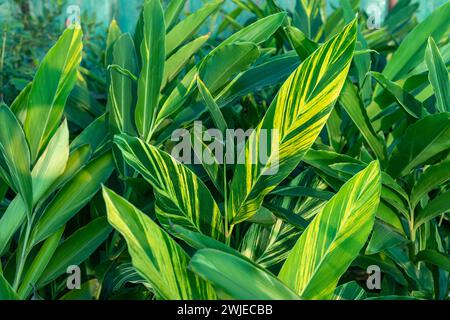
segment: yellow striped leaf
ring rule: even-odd
[[[266,195],[291,173],[314,142],[325,124],[338,97],[347,76],[355,45],[357,25],[356,20],[344,28],[342,32],[322,46],[306,59],[286,81],[281,88],[262,121],[252,134],[247,142],[245,149],[245,164],[237,164],[231,187],[231,196],[228,204],[232,215],[231,222],[235,224],[244,221],[256,213]],[[268,145],[265,164],[260,161],[261,154],[259,148]]]
[[[150,139],[151,134],[159,101],[160,89],[164,73],[166,45],[164,15],[160,0],[150,0],[145,2],[143,12],[144,29],[143,38],[140,49],[142,60],[142,68],[138,83],[138,96],[135,113],[136,126],[140,136],[146,139]]]
[[[322,210],[314,219],[301,236],[295,245],[281,269],[279,278],[290,287],[304,299],[330,299],[341,276],[354,260],[365,243],[373,227],[375,215],[380,200],[381,188],[381,175],[378,161],[374,161],[348,181],[333,198],[329,200]]]
[[[223,239],[223,223],[220,211],[210,192],[204,184],[192,171],[165,152],[153,146],[146,143],[140,139],[123,135],[116,135],[114,141],[121,151],[127,163],[142,175],[154,188],[156,200],[156,213],[160,222],[167,228],[173,223],[204,234],[218,240]]]
[[[109,189],[103,187],[103,194],[106,204],[108,219],[111,225],[123,235],[127,243],[129,252],[131,256],[133,265],[141,276],[150,283],[158,298],[172,300],[189,299],[215,299],[215,292],[210,285],[188,270],[189,257],[184,251],[170,236],[148,217],[124,199]]]

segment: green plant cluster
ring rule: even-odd
[[[417,5],[408,0],[399,0],[379,29],[373,29],[357,0],[345,0],[328,16],[322,0],[298,0],[292,13],[284,11],[272,0],[257,6],[253,0],[233,0],[234,10],[223,9],[224,0],[208,1],[197,11],[184,14],[185,0],[174,0],[162,7],[160,0],[145,0],[134,34],[123,33],[114,20],[109,27],[104,50],[88,50],[90,39],[83,38],[83,28],[77,24],[69,25],[40,63],[32,79],[11,102],[0,104],[0,299],[323,299],[346,300],[379,299],[449,299],[450,127],[449,35],[450,3],[442,5],[420,24],[415,19]],[[193,128],[201,120],[203,130],[215,128],[225,135],[229,129],[253,129],[248,141],[238,149],[243,162],[221,161]],[[171,137],[180,127],[192,133],[188,138],[200,143],[199,152],[215,160],[198,164],[181,163],[172,156],[176,143]],[[270,144],[264,130],[278,131],[278,148],[268,148],[268,163],[252,162],[261,143]],[[71,286],[77,282],[72,270],[80,270],[80,287],[73,291]]]

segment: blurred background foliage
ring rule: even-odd
[[[83,60],[83,67],[90,71],[91,76],[101,79],[105,78],[103,63],[103,48],[105,47],[107,27],[112,19],[116,19],[121,29],[126,32],[133,32],[143,0],[107,0],[103,1],[91,0],[0,0],[0,30],[1,34],[0,53],[0,101],[10,103],[26,85],[31,80],[40,60],[65,28],[66,11],[69,6],[75,4],[80,6],[85,46]],[[419,5],[417,15],[419,22],[447,0],[411,0]],[[361,0],[361,8],[365,9],[374,4],[380,9],[381,17],[385,17],[389,9],[389,0]],[[200,7],[209,0],[188,0],[183,14],[187,15]],[[296,0],[275,0],[276,4],[283,8],[292,10],[295,5]],[[236,18],[236,22],[244,25],[255,18],[248,13],[243,13]],[[339,5],[339,0],[324,0],[329,15]],[[238,0],[230,0],[222,7],[222,11],[231,12],[236,8]],[[205,25],[203,31],[207,33],[220,25],[212,21]],[[97,96],[101,99],[105,92],[96,92]],[[260,5],[266,0],[254,0],[256,4]],[[166,5],[171,0],[164,0]]]

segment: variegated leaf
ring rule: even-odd
[[[374,161],[348,181],[339,191],[324,207],[322,211],[318,214],[300,237],[280,271],[279,278],[301,296],[306,299],[328,299],[332,297],[335,288],[341,276],[347,269],[356,257],[366,241],[373,227],[375,215],[379,203],[381,191],[381,177],[379,163]]]
[[[232,214],[231,221],[234,224],[244,221],[253,215],[259,208],[265,196],[290,174],[299,163],[304,155],[314,142],[325,124],[345,81],[353,54],[356,36],[356,19],[345,28],[342,32],[315,51],[309,58],[305,60],[283,85],[262,121],[252,134],[247,142],[244,152],[245,164],[237,164],[235,174],[232,182],[230,200],[228,204]],[[265,148],[268,150],[265,163],[260,159],[263,152],[259,149]]]
[[[103,194],[106,204],[108,219],[112,226],[122,234],[127,242],[133,265],[142,277],[150,283],[158,298],[171,300],[192,299],[215,299],[215,292],[210,285],[188,270],[189,257],[184,251],[170,236],[148,217],[124,199],[109,189],[103,188]]]
[[[146,143],[140,139],[123,135],[117,135],[114,140],[121,151],[127,163],[142,175],[154,188],[156,199],[156,213],[160,222],[167,227],[173,223],[204,234],[220,241],[223,237],[223,223],[220,211],[210,192],[201,180],[190,170],[166,152]]]

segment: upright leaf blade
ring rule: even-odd
[[[29,96],[27,114],[24,127],[25,134],[30,145],[31,159],[33,163],[37,158],[42,149],[47,143],[53,133],[59,125],[64,111],[64,106],[69,95],[76,81],[77,69],[81,60],[82,42],[81,43],[82,34],[81,27],[77,26],[76,27],[67,29],[59,39],[55,46],[51,48],[43,60],[35,76]]]
[[[436,105],[437,109],[441,112],[450,112],[450,80],[448,71],[443,59],[436,44],[431,36],[428,40],[428,45],[425,54],[425,59],[429,72],[429,80],[433,87],[435,93],[436,99]]]
[[[142,66],[141,72],[138,83],[138,97],[135,116],[136,126],[140,136],[147,140],[150,139],[153,126],[158,106],[161,85],[164,73],[166,40],[165,35],[164,13],[159,0],[150,0],[144,3],[143,15],[144,23],[144,32],[140,50],[141,50]]]
[[[345,184],[333,198],[328,202],[303,233],[290,253],[279,274],[279,278],[305,299],[328,299],[332,296],[339,279],[356,257],[366,241],[373,226],[376,211],[379,203],[381,190],[381,176],[378,162],[372,162],[367,168],[357,174]]]
[[[356,20],[350,24],[338,35],[326,43],[305,60],[283,85],[262,121],[250,137],[245,147],[245,164],[237,164],[231,187],[231,196],[228,204],[232,215],[232,223],[239,223],[252,216],[259,208],[265,196],[279,184],[297,165],[318,136],[326,121],[345,81],[352,57],[356,38]],[[265,164],[261,164],[258,158],[261,145],[268,147],[269,152],[268,159]],[[268,131],[272,135],[279,136],[279,141],[263,141],[269,136]],[[275,174],[271,174],[271,170],[279,171]]]
[[[1,155],[6,163],[7,167],[5,170],[8,170],[8,177],[12,185],[11,187],[21,196],[29,211],[32,209],[33,201],[32,182],[30,168],[30,152],[21,125],[12,112],[6,105],[2,104],[0,107],[0,149]]]

